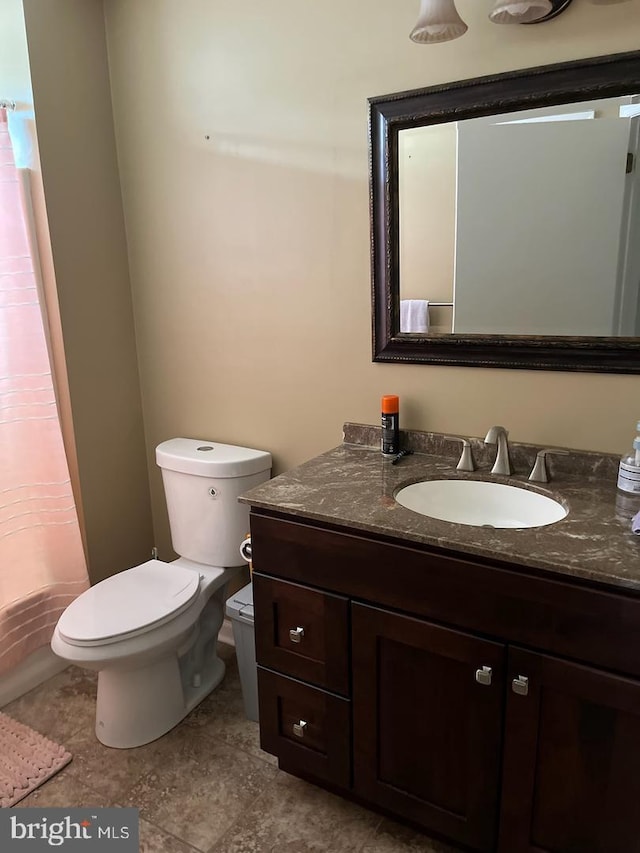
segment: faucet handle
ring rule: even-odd
[[[462,452],[456,468],[456,470],[467,472],[472,472],[476,470],[476,466],[473,455],[471,443],[468,439],[456,436],[445,436],[446,439],[453,441],[457,441],[462,443]]]
[[[549,482],[549,477],[547,469],[546,460],[547,455],[551,454],[560,455],[569,455],[569,452],[565,450],[551,449],[544,449],[537,452],[536,460],[528,479],[528,481],[545,483]]]

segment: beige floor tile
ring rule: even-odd
[[[367,841],[359,853],[460,853],[456,849],[430,838],[423,834],[388,819],[384,819],[373,837]]]
[[[139,828],[139,853],[194,853],[198,850],[177,838],[141,818]]]
[[[93,789],[114,800],[123,799],[131,788],[146,774],[152,771],[162,760],[167,750],[171,748],[163,738],[138,748],[126,749],[116,749],[107,747],[98,741],[92,727],[77,733],[66,741],[66,746],[73,755],[73,759],[68,769],[69,774],[82,780]]]
[[[74,665],[65,670],[3,708],[3,712],[15,719],[30,726],[43,735],[66,746],[66,741],[79,730],[93,729],[95,724],[96,692],[97,682],[96,673],[83,670]]]
[[[38,807],[36,808],[57,807],[63,808],[70,807],[88,807],[92,806],[105,807],[114,805],[113,801],[93,790],[75,777],[70,775],[66,768],[16,804],[15,808]]]
[[[379,815],[279,771],[276,780],[218,843],[212,846],[211,853],[310,853],[320,851],[328,853],[356,853],[373,834],[381,819]]]
[[[185,726],[173,735],[173,750],[168,750],[165,758],[154,771],[141,779],[130,791],[124,804],[138,807],[143,818],[199,849],[206,850],[213,845],[246,810],[253,800],[272,784],[277,771],[266,763],[205,736],[198,737]]]

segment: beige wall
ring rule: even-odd
[[[90,573],[93,582],[149,557],[153,541],[127,254],[113,129],[102,0],[56,0],[47,4],[38,0],[23,0],[43,178],[68,375],[69,395],[74,425]]]

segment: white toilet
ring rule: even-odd
[[[176,437],[156,447],[156,463],[161,468],[174,550],[181,556],[170,564],[154,559],[108,578],[82,593],[60,616],[51,643],[53,651],[63,659],[98,672],[96,736],[107,747],[128,748],[143,745],[163,735],[184,718],[223,678],[225,666],[216,653],[217,635],[222,624],[226,584],[243,563],[239,548],[249,529],[248,507],[238,502],[238,495],[270,478],[271,454],[259,450]]]

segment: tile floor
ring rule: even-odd
[[[96,675],[72,666],[1,710],[67,747],[74,756],[69,765],[16,806],[132,806],[140,809],[140,853],[358,853],[456,853],[451,849],[394,822],[279,771],[275,759],[259,749],[258,726],[244,717],[237,664],[233,647],[220,645],[220,655],[228,662],[224,682],[177,727],[158,741],[133,750],[116,750],[103,747],[94,736]]]

